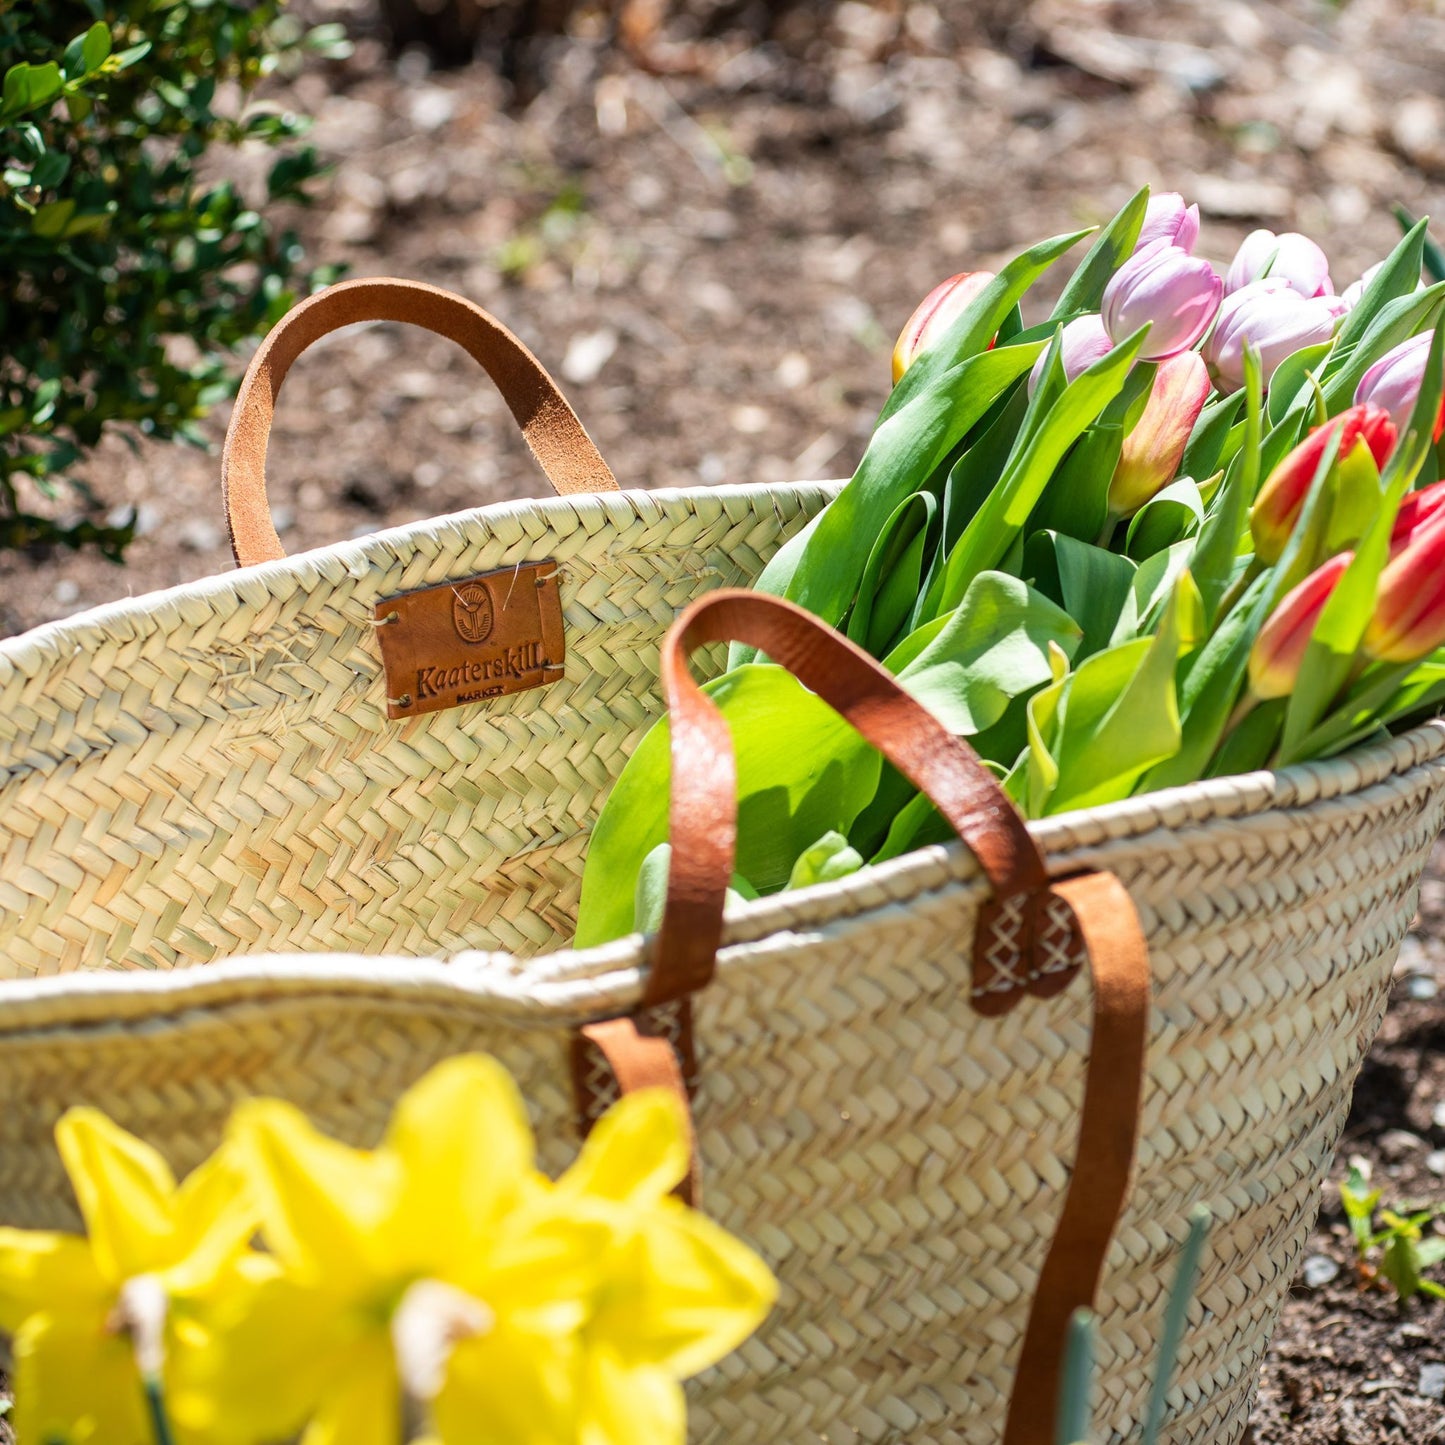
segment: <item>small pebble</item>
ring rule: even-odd
[[[1430,1363],[1422,1366],[1420,1370],[1417,1392],[1423,1398],[1438,1400],[1445,1399],[1445,1364],[1437,1363]]]
[[[1434,1126],[1441,1129],[1445,1129],[1445,1099],[1435,1105],[1432,1116],[1432,1122]]]
[[[1438,986],[1433,976],[1422,974],[1412,974],[1406,980],[1406,991],[1409,998],[1418,1001],[1425,1001],[1435,998],[1438,992]]]
[[[596,379],[618,348],[619,340],[617,333],[609,328],[603,328],[596,331],[574,335],[570,341],[561,366],[564,378],[578,385],[589,384]]]
[[[1425,1141],[1415,1134],[1407,1130],[1393,1129],[1383,1133],[1378,1142],[1379,1151],[1385,1159],[1391,1162],[1401,1162],[1414,1152],[1424,1146]]]
[[[1445,1150],[1434,1150],[1425,1157],[1425,1167],[1431,1173],[1439,1177],[1445,1177]]]
[[[1341,1269],[1336,1261],[1326,1255],[1314,1254],[1305,1259],[1302,1270],[1303,1281],[1308,1288],[1317,1289],[1327,1285],[1337,1277]]]

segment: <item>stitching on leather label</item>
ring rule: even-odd
[[[565,669],[565,644],[557,565],[550,559],[506,568],[383,599],[375,605],[374,618],[385,674],[388,716],[396,720],[536,688],[561,679]]]

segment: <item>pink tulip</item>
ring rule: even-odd
[[[1066,380],[1071,382],[1112,349],[1113,342],[1098,315],[1085,315],[1067,323],[1063,329],[1061,348],[1061,361]],[[1044,365],[1048,354],[1047,349],[1037,360],[1031,372],[1027,385],[1028,395],[1032,396],[1043,374]]]
[[[1414,662],[1445,644],[1445,511],[1438,511],[1415,529],[1408,542],[1387,564],[1379,579],[1374,613],[1366,629],[1363,646],[1366,653],[1381,661],[1403,663]]]
[[[1356,405],[1314,429],[1278,463],[1258,491],[1249,518],[1257,559],[1271,565],[1280,558],[1296,523],[1327,448],[1333,438],[1339,436],[1337,458],[1343,461],[1360,442],[1367,446],[1378,467],[1384,465],[1396,441],[1396,430],[1387,413],[1377,408]]]
[[[1119,343],[1147,323],[1151,326],[1140,354],[1142,360],[1161,360],[1193,347],[1208,329],[1218,312],[1222,291],[1222,282],[1208,262],[1194,258],[1183,248],[1162,240],[1150,242],[1122,265],[1105,288],[1102,309],[1104,325],[1112,339]]]
[[[1329,560],[1302,581],[1283,598],[1257,635],[1248,660],[1250,691],[1261,700],[1287,696],[1294,689],[1309,642],[1322,611],[1339,580],[1353,558],[1353,552],[1344,552]]]
[[[1290,232],[1277,235],[1267,229],[1258,229],[1248,235],[1234,257],[1225,278],[1226,294],[1232,294],[1252,283],[1266,278],[1282,280],[1293,290],[1307,298],[1331,294],[1334,289],[1329,276],[1329,263],[1324,253],[1317,244],[1302,234]]]
[[[1212,375],[1223,390],[1235,390],[1244,384],[1244,343],[1248,341],[1259,351],[1266,390],[1276,368],[1297,350],[1331,340],[1337,320],[1333,297],[1304,298],[1277,278],[1252,283],[1224,298],[1215,327],[1201,349]]]
[[[1139,237],[1134,249],[1136,253],[1154,241],[1163,240],[1191,254],[1201,228],[1198,204],[1186,207],[1182,195],[1176,192],[1166,192],[1151,197],[1147,206]]]
[[[1359,303],[1368,287],[1384,263],[1378,262],[1366,269],[1360,278],[1349,285],[1341,295],[1341,301],[1346,313],[1354,309]]]
[[[892,357],[893,380],[895,385],[917,356],[937,343],[973,300],[996,277],[990,271],[960,273],[939,284],[921,302],[899,335]]]
[[[1108,495],[1109,511],[1117,518],[1133,514],[1176,476],[1191,432],[1211,390],[1206,368],[1198,353],[1188,350],[1160,363],[1143,414],[1125,439],[1111,482]]]
[[[1404,434],[1419,393],[1432,342],[1432,334],[1426,333],[1408,339],[1385,354],[1366,371],[1359,384],[1354,399],[1356,403],[1370,403],[1389,412],[1398,432]],[[1445,430],[1445,394],[1434,425],[1434,440],[1438,441]]]

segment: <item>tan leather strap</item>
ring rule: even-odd
[[[414,281],[375,277],[337,283],[297,305],[269,333],[251,360],[235,404],[222,455],[222,487],[233,554],[241,567],[286,555],[273,525],[266,493],[265,462],[276,397],[292,363],[308,346],[333,330],[361,321],[388,321],[415,324],[457,342],[482,365],[495,382],[553,488],[561,494],[617,490],[617,481],[553,380],[529,350],[514,334],[480,307],[440,288]]]
[[[1045,864],[1023,821],[994,778],[965,741],[952,735],[866,652],[798,606],[763,593],[729,590],[708,594],[687,608],[667,634],[661,653],[662,679],[670,714],[672,777],[669,822],[672,851],[666,903],[643,1000],[648,1006],[698,991],[710,981],[721,936],[723,903],[734,859],[737,794],[731,744],[725,721],[692,677],[687,660],[695,649],[710,642],[743,641],[788,670],[839,713],[931,799],[978,860],[993,888],[992,910],[1020,924],[1009,944],[1027,955],[1031,948],[1033,920],[1048,896]],[[989,916],[979,929],[975,968],[996,943]]]
[[[1086,944],[1093,987],[1091,1040],[1075,1161],[1061,1216],[1038,1280],[1015,1379],[1003,1445],[1053,1445],[1069,1320],[1076,1309],[1093,1306],[1112,1236],[1126,1201],[1135,1158],[1150,1014],[1151,978],[1147,944],[1130,896],[1114,874],[1093,873],[1059,882],[1054,891],[1071,906]]]
[[[1135,1156],[1150,1010],[1150,972],[1147,945],[1129,894],[1112,874],[1091,873],[1050,885],[1042,858],[1022,819],[969,746],[949,733],[873,659],[807,612],[778,599],[751,592],[719,592],[697,601],[677,620],[662,646],[662,676],[671,713],[672,779],[670,826],[673,844],[667,901],[644,994],[644,1010],[687,998],[711,980],[735,849],[736,776],[727,724],[688,672],[689,652],[706,642],[744,640],[793,673],[848,720],[931,799],[977,857],[994,891],[981,915],[975,943],[973,1007],[988,1014],[1016,1004],[1023,993],[1056,994],[1078,968],[1066,956],[1086,957],[1093,985],[1093,1025],[1075,1162],[1057,1230],[1044,1262],[1021,1352],[1003,1445],[1052,1445],[1068,1322],[1075,1309],[1093,1304],[1115,1226],[1127,1197]],[[601,1045],[624,1093],[636,1077],[664,1083],[686,1097],[676,1053],[625,1020],[610,1020],[581,1031],[585,1039]],[[1018,986],[995,987],[1003,966],[990,950],[1064,955],[1015,970]]]

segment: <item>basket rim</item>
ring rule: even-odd
[[[152,631],[194,621],[197,607],[217,616],[230,612],[238,602],[254,608],[266,595],[334,582],[342,577],[374,575],[378,581],[406,564],[418,541],[441,531],[486,525],[491,531],[534,518],[562,536],[579,528],[591,534],[611,520],[660,519],[672,510],[694,510],[701,499],[715,502],[720,509],[729,501],[751,501],[810,491],[827,498],[846,484],[841,480],[811,482],[723,484],[571,494],[481,504],[472,508],[433,516],[242,568],[233,568],[131,597],[115,599],[0,639],[0,681],[10,669],[31,677],[102,635],[107,644],[136,639]],[[535,539],[541,547],[545,533]]]
[[[461,951],[448,959],[326,953],[258,954],[161,972],[82,972],[0,982],[0,1040],[20,1035],[42,1044],[47,1035],[72,1031],[113,1032],[123,1026],[172,1018],[181,1027],[194,1011],[368,1000],[403,1007],[459,1007],[518,1025],[557,1028],[628,1009],[638,1001],[648,941],[634,934],[585,950],[562,948],[533,959],[489,951]],[[1055,877],[1104,866],[1132,851],[1188,848],[1191,835],[1203,829],[1255,830],[1268,820],[1303,811],[1346,813],[1386,800],[1431,771],[1445,777],[1445,719],[1436,719],[1399,736],[1326,760],[1193,783],[1029,823]],[[960,841],[923,848],[837,881],[749,902],[729,911],[718,968],[728,972],[779,935],[798,936],[884,908],[906,905],[940,890],[959,887],[984,895],[987,886],[973,857]]]

